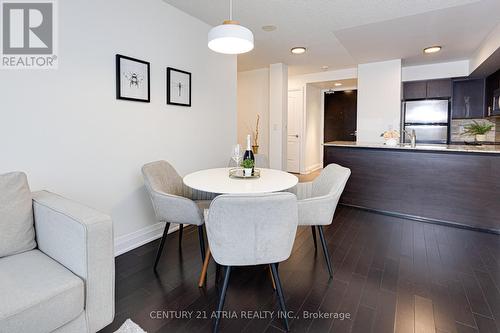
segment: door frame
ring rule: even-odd
[[[323,89],[319,92],[321,92],[321,104],[320,129],[321,139],[322,143],[321,144],[323,148],[324,146],[324,127],[325,107],[325,93],[331,89]],[[324,149],[321,149],[320,154],[320,160],[322,167],[324,164]]]
[[[299,125],[299,154],[299,174],[305,174],[304,168],[305,162],[304,164],[305,158],[305,139],[304,141],[305,136],[306,106],[306,98],[305,87],[297,89],[289,89],[287,95],[287,100],[288,96],[291,92],[300,92],[302,96],[302,104],[301,115]],[[288,108],[287,110],[287,142],[288,140],[288,118],[289,120]],[[288,155],[287,158],[288,160]]]

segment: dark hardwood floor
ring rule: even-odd
[[[291,320],[291,332],[457,332],[500,332],[500,236],[443,226],[404,220],[340,206],[332,225],[325,230],[334,270],[334,279],[329,279],[320,245],[315,251],[310,228],[299,228],[291,257],[279,266],[288,309],[301,319]],[[150,243],[116,258],[116,314],[114,322],[101,332],[113,332],[129,317],[148,332],[211,332],[211,319],[198,319],[197,315],[205,313],[209,316],[216,306],[215,265],[209,266],[208,287],[201,289],[197,287],[201,264],[197,234],[195,228],[186,228],[184,232],[181,252],[178,246],[178,232],[169,235],[159,267],[159,275],[154,275],[152,268],[158,241]],[[274,311],[278,310],[277,295],[273,292],[268,270],[261,267],[237,268],[233,271],[224,309],[240,316],[242,311]],[[221,332],[282,332],[282,321],[276,318],[246,319],[239,318],[221,320]],[[303,318],[307,313],[348,313],[351,319]],[[179,316],[184,310],[185,318],[165,318],[173,313],[166,311],[175,311]]]

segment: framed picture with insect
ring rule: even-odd
[[[145,61],[117,54],[116,57],[116,99],[145,102],[150,102],[150,63]]]
[[[167,66],[167,104],[177,105],[182,106],[191,106],[191,73],[173,68]]]

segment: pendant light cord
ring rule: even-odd
[[[232,20],[233,4],[233,0],[229,0],[229,16],[230,20]]]

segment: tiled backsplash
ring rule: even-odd
[[[493,127],[491,131],[486,134],[486,141],[500,141],[500,119],[496,119],[496,124],[494,121],[490,121],[485,119],[453,119],[451,122],[451,142],[475,141],[475,136],[467,135],[463,135],[464,130],[465,132],[464,126],[473,123],[473,121],[482,122],[487,122],[491,123],[496,126]],[[495,130],[498,129],[498,131]]]
[[[498,117],[495,119],[496,123],[496,127],[495,125],[496,131],[495,140],[496,142],[500,142],[500,117]]]

